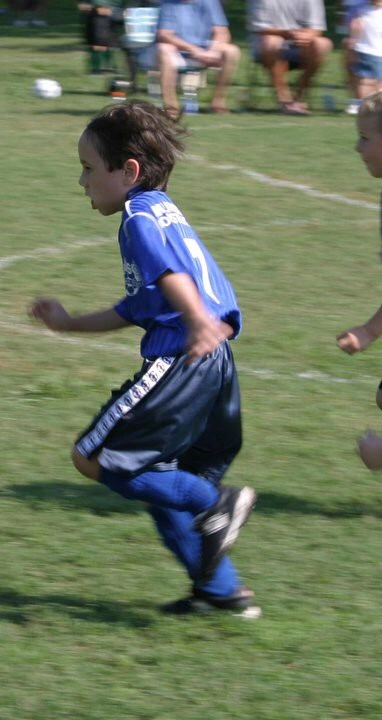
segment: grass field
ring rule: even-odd
[[[381,529],[382,499],[379,476],[364,470],[354,450],[356,436],[367,426],[382,426],[373,398],[381,374],[379,345],[352,359],[336,349],[335,334],[367,318],[380,302],[378,183],[369,177],[353,149],[356,137],[354,121],[342,112],[344,93],[336,90],[338,113],[322,112],[319,87],[314,90],[314,113],[308,118],[284,118],[275,113],[269,89],[262,85],[260,109],[219,119],[203,112],[187,120],[191,133],[187,158],[176,166],[170,194],[202,236],[236,286],[246,325],[234,348],[241,379],[245,445],[230,474],[230,483],[254,485],[259,493],[258,507],[232,552],[246,584],[254,589],[264,617],[254,623],[223,614],[200,618],[162,618],[157,603],[181,597],[188,589],[183,571],[161,545],[143,507],[125,502],[76,475],[68,459],[72,440],[110,390],[138,368],[138,332],[79,338],[52,335],[28,320],[25,308],[35,295],[56,295],[74,311],[106,306],[124,294],[116,240],[118,218],[92,214],[78,182],[77,139],[89,117],[107,102],[104,79],[86,77],[76,16],[60,8],[46,30],[14,30],[3,16],[0,85],[2,115],[1,150],[2,202],[0,268],[0,411],[2,468],[0,490],[0,720],[255,720],[380,720],[382,713]],[[30,84],[39,76],[55,77],[65,89],[60,99],[48,102],[31,97]],[[336,55],[322,77],[338,75],[340,59]],[[245,65],[237,83],[243,84]]]

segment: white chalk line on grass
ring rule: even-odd
[[[40,260],[46,257],[55,257],[70,252],[81,250],[82,248],[99,246],[114,242],[114,236],[107,238],[95,238],[68,243],[58,246],[36,248],[24,253],[8,256],[0,257],[0,272],[5,269],[18,262],[28,259]],[[241,225],[229,223],[224,223],[217,225],[211,223],[207,223],[201,226],[196,224],[194,226],[198,233],[202,233],[206,232],[213,233],[221,233],[225,230],[252,235],[256,228],[289,227],[304,227],[320,225],[320,218],[309,217],[311,218],[300,218],[288,219],[278,218],[270,220],[256,222],[252,225]],[[348,219],[344,222],[341,220],[331,219],[331,225],[358,225],[361,221],[354,219]],[[374,223],[375,219],[362,221],[363,225],[366,222]]]
[[[212,163],[202,156],[196,155],[187,155],[187,159],[193,162],[198,163],[219,171],[239,173],[257,182],[275,187],[282,187],[301,192],[310,196],[332,202],[336,202],[373,211],[379,211],[379,204],[349,197],[336,193],[331,193],[318,190],[306,184],[296,182],[286,179],[277,178],[233,164]],[[0,258],[0,271],[21,260],[30,259],[38,259],[48,256],[56,256],[71,250],[75,250],[86,247],[105,244],[111,242],[111,238],[94,238],[74,243],[68,243],[60,246],[39,248],[20,254]],[[217,231],[228,229],[240,232],[252,232],[254,228],[275,225],[297,225],[312,224],[312,219],[308,221],[304,219],[285,220],[285,223],[281,218],[261,223],[254,223],[253,228],[230,224],[196,226],[200,233],[205,227],[210,231]]]
[[[107,343],[92,339],[85,335],[77,336],[56,333],[44,328],[37,327],[31,323],[31,325],[20,323],[19,319],[15,318],[5,320],[0,318],[0,328],[21,334],[41,336],[56,342],[82,346],[91,349],[104,350],[110,353],[119,353],[138,356],[139,353],[137,345],[133,346],[128,344],[120,345],[116,343]]]
[[[372,210],[379,210],[378,204],[351,198],[335,193],[329,193],[318,190],[308,185],[287,180],[279,179],[238,166],[229,164],[217,164],[211,163],[201,156],[187,156],[191,161],[206,165],[220,171],[237,172],[258,182],[299,191],[317,198]],[[137,351],[128,346],[89,340],[85,343],[83,338],[56,334],[46,330],[20,324],[18,321],[12,322],[0,319],[0,326],[15,332],[44,335],[56,341],[89,347],[107,351],[135,355]],[[332,383],[368,383],[375,379],[368,376],[359,376],[355,378],[343,378],[316,371],[306,371],[287,374],[277,373],[268,369],[256,369],[238,364],[238,370],[245,374],[254,376],[267,380],[275,380],[286,377],[319,382]],[[68,244],[59,247],[39,248],[23,254],[0,258],[0,270],[19,260],[30,259],[61,254],[69,250],[77,250],[84,247],[104,244],[110,242],[110,238],[96,238]],[[211,231],[224,229],[224,225],[217,226],[206,226]],[[242,231],[242,227],[228,224],[226,228]],[[276,220],[274,224],[278,224],[281,220]],[[296,219],[296,223],[305,222]]]
[[[201,156],[195,155],[188,155],[187,158],[193,162],[202,164],[220,172],[233,172],[238,173],[257,182],[270,185],[274,187],[282,187],[293,190],[299,191],[310,196],[317,198],[371,210],[379,210],[379,204],[348,197],[337,193],[331,193],[318,190],[306,184],[296,182],[286,179],[277,178],[233,164],[228,164],[212,163]]]
[[[135,356],[139,361],[139,353],[138,344],[134,342],[134,347],[128,343],[120,344],[90,339],[88,335],[74,336],[56,333],[46,329],[20,323],[18,318],[10,318],[4,319],[0,318],[0,327],[20,334],[42,336],[54,342],[75,345],[90,351],[98,350],[113,354],[121,354]],[[238,363],[237,366],[238,372],[244,375],[255,377],[261,380],[276,381],[284,379],[294,379],[300,381],[310,381],[328,384],[353,384],[377,382],[375,377],[363,375],[351,378],[340,377],[313,370],[298,372],[285,373],[274,371],[270,369],[257,369]]]
[[[0,257],[0,271],[1,271],[18,262],[28,259],[39,260],[48,257],[63,255],[68,252],[81,250],[82,248],[99,246],[110,243],[115,242],[113,235],[107,238],[102,237],[83,240],[76,242],[65,243],[59,246],[40,247],[26,252],[9,256]],[[225,229],[233,230],[239,232],[253,232],[253,229],[248,227],[230,224],[222,224],[218,226],[212,224],[208,224],[198,228],[199,232],[207,231],[212,232],[220,232]]]
[[[96,237],[95,238],[68,243],[58,246],[53,246],[36,248],[27,252],[4,257],[0,257],[0,271],[19,261],[30,259],[40,259],[51,256],[57,256],[72,251],[77,251],[83,248],[90,247],[100,246],[114,241],[114,238]]]

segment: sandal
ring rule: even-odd
[[[228,115],[232,114],[230,109],[224,106],[218,106],[220,105],[215,106],[211,105],[208,111],[208,112],[212,114],[223,115]]]
[[[175,106],[165,106],[164,108],[164,112],[167,117],[175,122],[179,120],[181,113],[179,107]]]
[[[280,111],[284,114],[288,115],[301,116],[306,116],[310,114],[310,113],[306,104],[301,102],[295,101],[291,101],[289,102],[282,102],[280,105]]]

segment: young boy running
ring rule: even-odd
[[[183,138],[185,131],[161,110],[148,103],[134,102],[109,106],[90,121],[80,138],[78,148],[82,171],[79,182],[94,209],[106,216],[123,212],[118,238],[123,267],[126,295],[111,308],[80,315],[70,315],[57,299],[37,298],[30,309],[30,314],[52,330],[63,332],[104,332],[134,325],[142,328],[144,333],[141,343],[142,366],[132,380],[127,380],[109,399],[76,441],[72,455],[74,466],[83,476],[99,481],[124,497],[147,502],[163,541],[185,566],[193,584],[190,596],[163,608],[173,612],[204,611],[211,608],[238,609],[251,607],[253,593],[241,585],[235,568],[225,553],[231,547],[254,505],[255,493],[250,487],[218,489],[222,478],[241,446],[241,421],[239,387],[229,339],[237,336],[241,327],[241,316],[232,287],[191,226],[166,193],[168,179],[177,158],[184,149]]]
[[[382,178],[382,91],[378,91],[363,100],[358,113],[357,122],[359,137],[356,147],[369,172],[373,177]],[[364,324],[353,327],[342,333],[337,338],[337,343],[344,352],[351,354],[365,350],[368,346],[382,335],[382,305]],[[367,467],[372,470],[382,470],[382,438],[372,431],[368,429],[359,441],[359,452],[362,460]],[[382,410],[382,380],[377,391],[376,400],[378,407]]]

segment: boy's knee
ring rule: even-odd
[[[86,477],[98,481],[100,473],[100,467],[97,458],[91,459],[86,458],[79,452],[75,446],[74,446],[72,450],[71,457],[73,464],[77,471]]]

